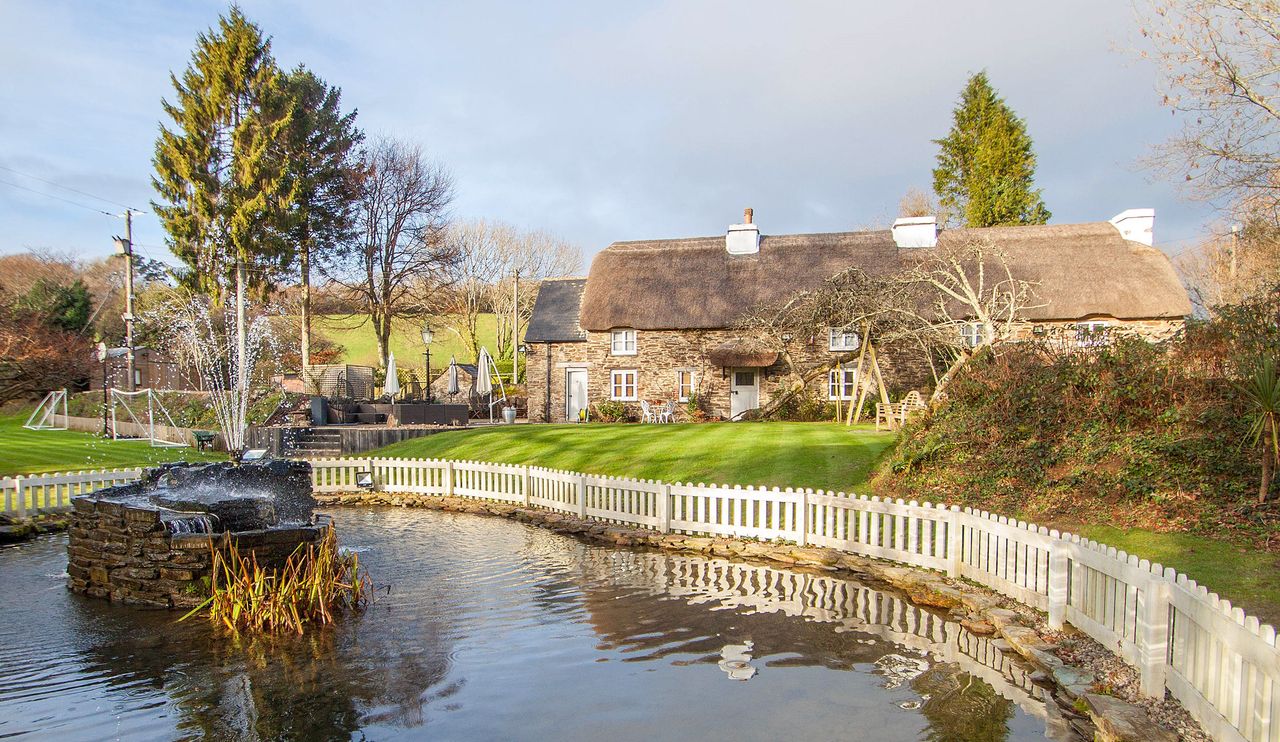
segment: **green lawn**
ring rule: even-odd
[[[1094,525],[1071,529],[1083,536],[1182,572],[1266,623],[1280,626],[1280,584],[1274,579],[1280,566],[1280,556],[1250,545],[1238,544],[1182,533],[1160,533],[1137,529],[1126,529]]]
[[[872,467],[894,441],[893,433],[877,433],[864,426],[849,428],[831,423],[768,422],[653,425],[619,424],[557,425],[520,425],[442,433],[397,443],[368,455],[402,457],[432,457],[525,464],[590,473],[669,481],[801,487],[863,493]]]
[[[316,317],[315,330],[345,348],[345,363],[379,367],[376,339],[366,314],[347,317],[339,315],[321,315]],[[421,322],[396,319],[393,323],[390,346],[399,367],[421,368],[424,361],[424,350],[420,334]],[[451,356],[456,356],[459,363],[474,362],[474,358],[463,340],[444,326],[443,321],[431,322],[434,332],[431,354],[432,367],[438,371],[448,365]],[[491,353],[495,352],[496,318],[491,313],[479,316],[480,341]]]
[[[0,415],[0,476],[47,472],[118,468],[183,460],[204,461],[225,459],[225,454],[199,453],[190,448],[152,448],[147,441],[117,441],[101,438],[94,434],[68,431],[32,431],[22,427],[29,413],[17,415]]]

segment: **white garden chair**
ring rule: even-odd
[[[641,423],[653,423],[657,422],[657,415],[647,400],[641,400],[640,404],[642,413],[641,418]]]
[[[676,409],[676,405],[674,401],[668,401],[658,413],[658,422],[663,423],[673,423]]]

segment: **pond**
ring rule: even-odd
[[[366,612],[308,636],[239,642],[217,634],[203,620],[175,624],[176,614],[136,610],[74,595],[65,590],[65,537],[58,537],[0,550],[0,735],[50,739],[555,739],[559,740],[752,739],[1000,740],[1045,738],[1043,695],[997,647],[886,591],[820,573],[656,552],[603,548],[508,520],[422,510],[347,508],[334,511],[343,544],[358,551],[379,592]]]

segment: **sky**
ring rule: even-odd
[[[1155,68],[1131,52],[1141,43],[1133,8],[1121,0],[924,2],[697,0],[662,2],[384,2],[244,0],[240,7],[272,37],[273,53],[283,68],[303,63],[341,91],[365,132],[414,141],[451,170],[457,186],[454,217],[495,219],[553,233],[580,246],[587,258],[613,241],[720,234],[750,206],[764,234],[836,231],[889,225],[907,188],[929,189],[937,147],[930,141],[946,134],[958,93],[971,73],[982,70],[1028,126],[1039,161],[1036,179],[1056,223],[1105,220],[1127,208],[1155,207],[1157,245],[1175,254],[1200,236],[1214,215],[1141,167],[1139,160],[1180,125],[1159,100]],[[220,2],[0,0],[0,254],[40,248],[93,259],[110,253],[123,220],[94,211],[121,213],[123,204],[147,211],[134,219],[134,241],[142,254],[168,260],[163,231],[151,210],[151,161],[165,97],[173,98],[169,74],[185,70],[194,41],[228,6]]]

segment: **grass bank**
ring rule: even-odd
[[[850,492],[865,492],[870,472],[883,454],[894,444],[894,434],[874,432],[866,426],[849,428],[831,423],[769,422],[653,425],[619,424],[557,425],[518,425],[443,433],[398,443],[369,454],[375,456],[445,458],[534,465],[590,473],[669,481],[803,487]]]
[[[200,453],[191,448],[154,448],[146,441],[115,441],[92,434],[72,431],[34,431],[23,428],[29,412],[17,414],[0,414],[0,476],[53,472],[155,465],[161,463],[184,460],[197,461],[224,460],[226,455],[213,453]]]

